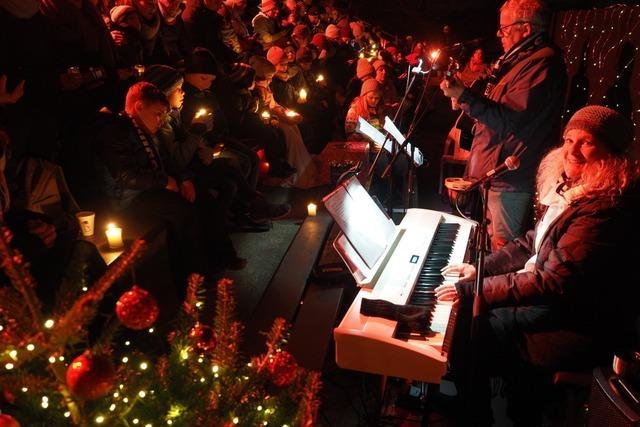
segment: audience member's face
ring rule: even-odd
[[[515,19],[515,15],[510,7],[503,10],[500,14],[499,28],[496,35],[501,39],[501,43],[503,47],[504,52],[508,52],[511,48],[517,44],[527,36],[526,28],[524,23],[520,23]]]
[[[222,0],[204,0],[204,3],[205,7],[213,11],[217,11],[221,7],[222,3]]]
[[[137,123],[147,132],[155,135],[163,123],[168,111],[165,105],[161,103],[154,103],[148,104],[138,100],[135,105],[135,118]]]
[[[157,9],[156,0],[134,0],[134,5],[140,14],[144,19],[148,20],[152,19]]]
[[[287,59],[290,63],[295,61],[295,53],[293,50],[293,49],[288,48],[284,50],[286,51],[285,52]]]
[[[375,90],[365,94],[365,101],[366,103],[369,108],[376,108],[378,105],[381,99],[381,92]]]
[[[246,8],[246,0],[229,0],[225,1],[226,5],[234,10],[239,13],[244,13],[244,12]]]
[[[275,7],[262,12],[267,16],[267,17],[273,19],[279,16],[279,11],[277,7]]]
[[[285,7],[290,11],[294,11],[296,8],[296,1],[294,0],[285,0]]]
[[[188,76],[189,83],[196,87],[198,89],[202,91],[203,90],[209,89],[215,80],[216,76],[211,74],[197,73],[190,73],[186,76]]]
[[[572,129],[565,133],[564,137],[563,152],[563,161],[565,174],[572,180],[579,180],[586,165],[592,163],[607,157],[609,154],[604,144],[589,132],[579,129]]]
[[[380,66],[376,71],[376,79],[380,84],[385,83],[387,76],[387,71],[385,66]]]
[[[180,0],[158,0],[158,2],[163,8],[169,17],[170,16],[177,16],[179,13],[180,8],[182,1]]]
[[[178,87],[172,92],[167,96],[167,98],[171,108],[179,109],[182,108],[185,94],[182,88],[182,85]]]
[[[280,75],[285,74],[287,74],[288,70],[288,63],[286,62],[282,62],[274,66],[275,67],[276,73]]]
[[[309,61],[306,61],[302,62],[298,62],[298,64],[301,68],[302,70],[306,71],[310,71],[312,68],[313,63]]]
[[[482,63],[484,59],[483,58],[483,53],[482,49],[476,49],[473,54],[472,58],[472,62]]]
[[[307,15],[310,23],[314,25],[319,22],[319,16],[315,15]]]

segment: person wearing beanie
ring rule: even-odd
[[[226,73],[230,80],[234,85],[236,87],[240,89],[249,89],[253,88],[255,76],[255,71],[250,65],[242,63],[233,63],[227,69]]]
[[[398,96],[396,87],[391,78],[388,77],[388,66],[386,62],[380,59],[374,61],[372,65],[375,72],[375,79],[380,85],[382,93],[382,102],[385,114],[394,117],[395,113],[400,101],[400,97]],[[401,121],[403,113],[400,117]]]
[[[185,69],[186,73],[193,74],[195,73],[200,74],[205,74],[215,76],[219,73],[219,66],[211,51],[205,48],[197,47],[192,52],[185,62]]]
[[[372,125],[378,129],[382,129],[384,122],[383,112],[380,103],[382,94],[380,86],[375,79],[371,78],[363,81],[359,96],[353,99],[348,110],[345,121],[345,131],[347,139],[357,141],[365,139],[362,135],[356,132],[358,120],[361,117]],[[375,152],[379,151],[380,147],[375,146]]]
[[[142,80],[152,83],[168,97],[178,89],[181,90],[184,79],[182,75],[175,68],[165,65],[156,64],[146,67]]]
[[[324,34],[327,40],[330,41],[337,42],[340,37],[340,30],[337,26],[333,24],[329,24],[326,29]]]
[[[284,63],[288,62],[285,52],[283,48],[276,46],[272,46],[267,52],[266,59],[277,69],[278,66]]]
[[[327,39],[324,33],[317,33],[312,37],[311,44],[313,45],[320,51],[326,50],[327,48]]]
[[[520,167],[492,179],[488,202],[488,208],[491,218],[489,233],[493,251],[527,231],[533,219],[533,204],[536,170],[542,157],[557,140],[561,127],[561,121],[567,82],[567,74],[562,52],[549,38],[546,31],[549,25],[548,10],[542,0],[535,0],[525,3],[515,0],[508,0],[500,10],[500,22],[502,26],[517,21],[523,22],[498,32],[505,52],[498,62],[500,66],[493,75],[500,76],[486,93],[476,93],[465,87],[458,77],[442,80],[440,87],[444,94],[455,101],[466,115],[475,120],[472,143],[465,173],[471,180],[481,179],[490,171],[504,163],[507,157],[526,147],[520,158]]]
[[[291,37],[294,44],[298,49],[302,47],[307,46],[310,42],[311,38],[311,34],[309,28],[303,24],[299,24],[294,27]]]
[[[640,167],[630,148],[633,142],[633,125],[629,119],[609,108],[594,105],[577,110],[565,127],[562,145],[549,152],[542,160],[538,169],[537,192],[538,202],[545,210],[534,229],[485,258],[482,303],[486,310],[481,347],[477,351],[484,356],[482,367],[473,380],[489,387],[489,372],[505,379],[509,414],[515,425],[542,425],[543,397],[551,391],[551,376],[561,365],[563,370],[589,372],[595,367],[609,364],[616,350],[634,348],[639,288],[629,282],[628,268],[616,268],[611,266],[630,266],[638,262],[638,248],[629,249],[628,243],[640,237],[636,224],[640,209],[639,189]],[[461,277],[456,285],[443,285],[435,290],[439,301],[458,300],[459,312],[470,307],[477,268],[470,264],[448,265],[442,272]],[[473,415],[472,425],[489,425],[489,394],[474,397],[476,408],[467,408]],[[463,360],[468,347],[454,340],[449,361]],[[463,375],[457,383],[459,393],[467,392]],[[451,365],[453,377],[464,372],[455,363]]]
[[[314,34],[324,32],[324,29],[319,8],[314,5],[309,8],[305,17],[307,25],[310,30],[310,34]]]
[[[142,25],[139,13],[133,6],[126,5],[122,5],[111,8],[110,15],[111,22],[110,29],[114,38],[120,41],[115,44],[118,55],[119,66],[124,68],[127,67],[132,67],[137,64],[143,64],[144,60],[144,55],[143,40],[141,34]]]
[[[257,40],[265,51],[269,49],[270,47],[284,43],[289,32],[289,29],[280,29],[278,19],[279,11],[277,3],[275,0],[262,0],[260,7],[260,11],[252,20],[252,24]]]

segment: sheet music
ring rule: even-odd
[[[378,146],[381,146],[384,141],[384,148],[387,152],[392,153],[393,147],[393,142],[387,138],[385,143],[385,135],[378,130],[361,117],[359,117],[356,131],[368,137]],[[397,142],[401,144],[405,141],[405,137],[402,134],[388,117],[386,117],[384,128]],[[417,147],[413,148],[409,142],[405,147],[405,152],[410,156],[413,149],[413,160],[416,166],[421,166],[424,162],[424,157],[420,150]]]
[[[359,182],[356,177],[352,177],[323,199],[325,206],[339,226],[353,248],[369,268],[373,267],[390,243],[396,230],[395,224],[382,212]]]

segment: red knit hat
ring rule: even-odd
[[[380,86],[378,82],[374,79],[368,79],[363,82],[360,93],[360,96],[363,96],[370,92],[374,91],[378,91],[380,90]]]
[[[359,58],[357,63],[356,72],[356,77],[362,81],[367,76],[372,76],[375,72],[374,68],[368,60],[363,58]]]
[[[327,45],[327,40],[324,34],[322,33],[316,33],[313,37],[311,41],[311,43],[315,46],[320,50],[326,49]]]
[[[277,7],[277,2],[274,0],[262,0],[261,3],[260,8],[262,12],[266,12],[273,9]]]
[[[329,24],[326,29],[325,31],[325,35],[328,40],[335,40],[339,38],[340,36],[340,32],[339,28],[335,25],[333,24]]]
[[[287,62],[287,58],[285,53],[283,49],[277,46],[272,46],[267,52],[266,58],[269,62],[275,66],[282,63]]]

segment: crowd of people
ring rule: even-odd
[[[420,58],[410,39],[392,43],[367,24],[345,14],[330,0],[279,1],[267,0],[248,6],[245,0],[4,0],[0,2],[0,114],[3,148],[2,211],[17,237],[25,254],[36,266],[52,252],[69,257],[77,231],[77,224],[68,217],[80,206],[104,216],[114,214],[133,221],[162,223],[167,229],[172,268],[182,278],[188,273],[242,269],[248,261],[235,251],[228,232],[233,228],[268,231],[268,220],[287,216],[291,205],[269,203],[257,189],[260,176],[266,174],[272,184],[305,189],[320,184],[315,157],[330,140],[361,139],[354,126],[358,115],[380,128],[385,115],[391,115],[398,106],[407,66]],[[47,188],[46,173],[32,175],[34,165],[59,177],[53,199],[34,196],[33,182]],[[56,274],[48,272],[37,279],[55,284]],[[64,245],[71,249],[57,250],[66,235]]]

